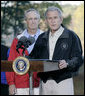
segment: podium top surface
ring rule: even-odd
[[[56,70],[60,69],[58,67],[58,60],[54,60],[42,59],[29,59],[30,66],[29,71],[30,73],[30,71],[35,72],[44,72],[49,71]],[[12,67],[13,61],[1,60],[1,71],[4,72],[13,72],[13,68]]]

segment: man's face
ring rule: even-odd
[[[47,13],[47,17],[46,21],[51,30],[53,31],[57,30],[60,26],[62,22],[63,19],[59,17],[59,15],[57,11],[48,11]]]
[[[26,15],[27,19],[26,18],[27,26],[28,28],[33,30],[38,28],[39,20],[38,15],[33,11],[32,11]]]

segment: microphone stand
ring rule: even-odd
[[[33,88],[33,82],[32,84],[33,81],[33,77],[32,79],[33,75],[33,72],[28,72],[29,76],[29,95],[34,95]],[[25,58],[25,50],[26,48],[24,46],[23,51],[22,53],[23,55]]]
[[[26,48],[23,48],[22,56],[23,55],[25,58],[25,52]]]
[[[32,76],[33,78],[33,72],[28,72],[29,76],[29,95],[34,95],[33,89],[33,85],[32,80],[33,82]],[[25,53],[26,48],[30,47],[25,45],[28,45],[25,43],[23,48],[21,43],[19,46],[18,45],[16,49],[19,54],[19,49],[18,51],[19,48],[23,49],[22,56],[26,57],[24,56],[26,56]]]

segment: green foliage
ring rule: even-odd
[[[68,27],[70,24],[71,18],[72,20],[71,15],[68,15],[68,16],[64,18],[63,22],[63,26],[64,25]]]
[[[6,1],[4,2],[5,1],[2,2],[3,6],[1,6],[1,14],[2,12],[1,19],[1,33],[4,34],[8,35],[12,33],[10,28],[12,28],[12,29],[16,36],[16,33],[20,32],[19,31],[19,29],[23,30],[24,26],[23,22],[22,24],[24,11],[22,6],[24,6],[30,3],[29,2],[28,0],[27,2],[23,1],[22,2],[20,1]],[[10,6],[7,4],[9,4],[9,2],[13,5]],[[7,30],[10,29],[10,31]]]
[[[70,14],[71,16],[76,9],[78,7],[76,5],[64,4],[66,5],[62,5],[63,12],[65,16],[68,16]]]
[[[24,12],[30,8],[33,8],[39,11],[41,16],[40,24],[39,26],[44,32],[47,28],[47,26],[44,21],[45,17],[44,19],[44,14],[46,10],[49,6],[56,6],[62,10],[63,11],[61,7],[58,3],[56,3],[53,1],[52,3],[43,1],[43,2],[39,4],[35,3],[36,4],[31,4],[31,0],[30,2],[28,1],[4,1],[0,3],[2,4],[0,5],[4,5],[2,6],[1,7],[1,34],[4,34],[9,35],[14,32],[14,36],[20,32],[22,32],[25,28],[26,27],[24,21]],[[70,14],[69,16],[65,17],[63,23],[63,24],[67,26],[70,22],[71,18]],[[11,3],[11,6],[8,4]]]

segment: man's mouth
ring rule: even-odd
[[[54,27],[55,25],[56,27],[56,24],[52,24],[54,25],[50,25]]]

